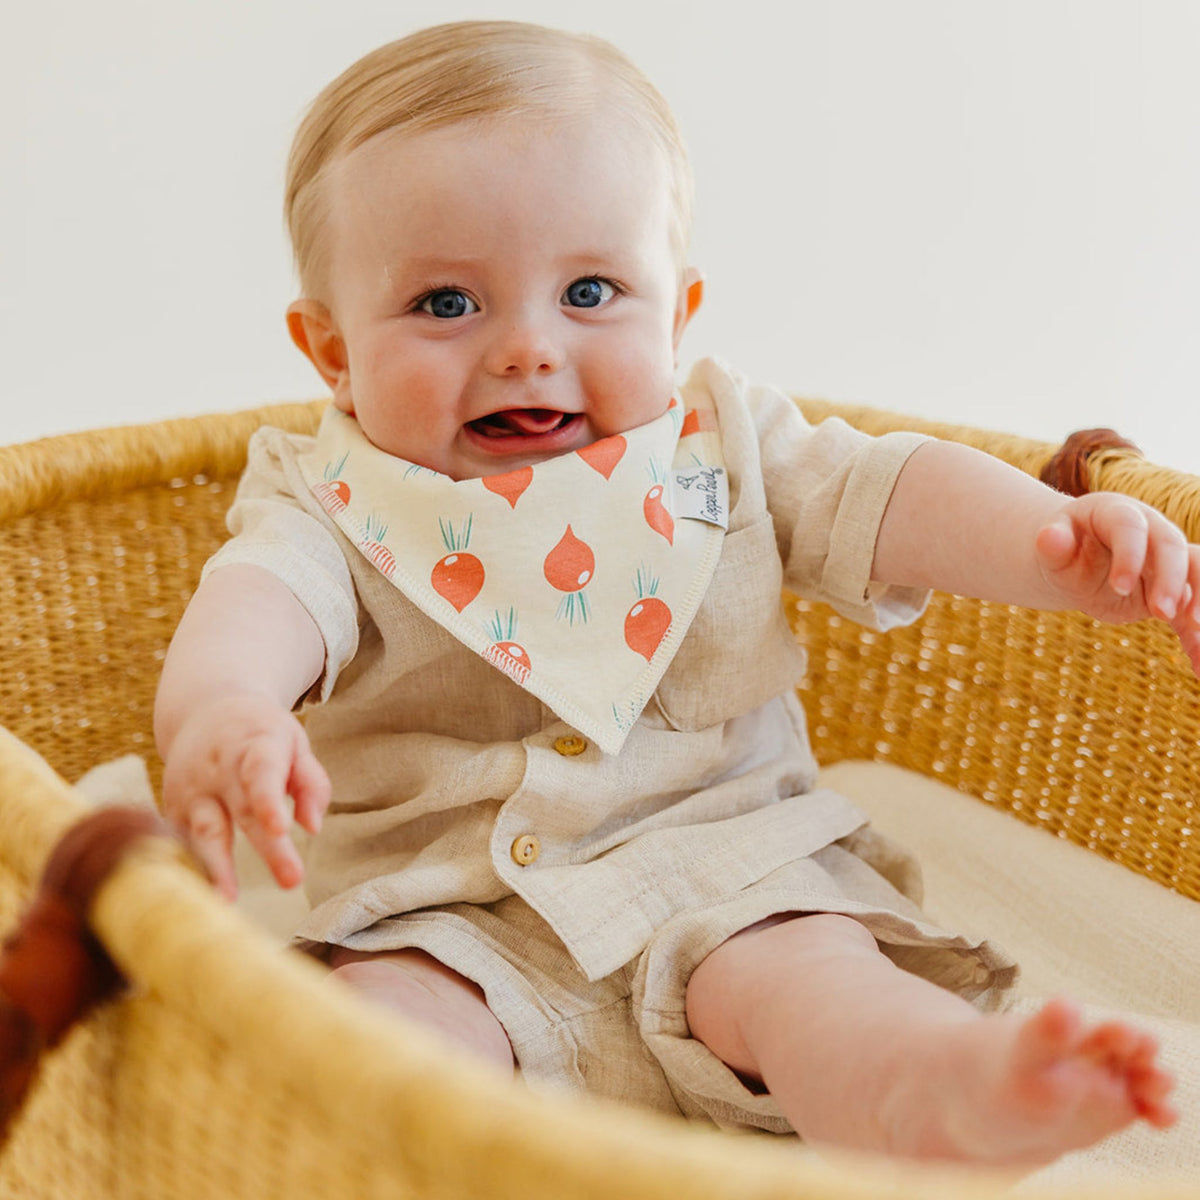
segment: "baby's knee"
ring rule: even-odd
[[[853,917],[835,913],[824,912],[800,916],[783,922],[778,927],[778,937],[783,940],[803,943],[814,948],[826,948],[832,951],[865,952],[874,954],[879,952],[879,944],[867,927]]]
[[[772,976],[786,959],[807,955],[879,953],[878,943],[868,929],[854,918],[836,913],[780,913],[745,928],[727,940],[701,964],[701,970],[710,973],[717,970],[738,975],[764,967]]]
[[[422,952],[403,952],[359,958],[339,963],[335,957],[332,976],[373,1002],[381,1004],[437,1032],[460,1047],[510,1073],[515,1069],[515,1060],[510,1041],[501,1023],[488,1006],[478,985]]]

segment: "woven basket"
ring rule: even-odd
[[[420,1031],[329,984],[318,966],[277,948],[179,864],[150,853],[130,856],[101,890],[91,912],[94,929],[132,983],[131,994],[98,1010],[50,1056],[0,1158],[0,1197],[369,1200],[374,1197],[677,1200],[981,1198],[1003,1194],[1004,1182],[982,1174],[895,1167],[857,1158],[823,1163],[779,1138],[712,1133],[681,1121],[588,1100],[548,1101],[447,1054]],[[885,759],[951,784],[1189,896],[1200,899],[1200,859],[1192,797],[1200,793],[1200,689],[1165,625],[1104,626],[1073,614],[1045,614],[939,595],[918,625],[884,635],[866,632],[823,607],[789,599],[811,666],[802,691],[819,759]],[[0,667],[0,750],[0,921],[9,929],[52,845],[83,807],[64,780],[130,751],[145,756],[158,780],[151,730],[153,694],[162,657],[206,558],[225,537],[224,520],[251,430],[263,423],[312,432],[322,406],[305,404],[66,436],[0,450]],[[1091,456],[1091,487],[1120,489],[1157,505],[1200,540],[1200,479],[1155,467],[1125,449]],[[810,420],[835,413],[872,432],[915,428],[980,447],[1038,474],[1055,446],[840,406],[801,401]],[[1166,1179],[1052,1196],[1193,1198],[1195,1185]]]

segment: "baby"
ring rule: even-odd
[[[808,1141],[910,1157],[998,1164],[1041,1164],[1140,1119],[1164,1128],[1176,1119],[1153,1041],[1122,1022],[1089,1026],[1073,1003],[1055,999],[1030,1018],[997,1011],[1016,969],[997,949],[936,926],[916,907],[913,865],[840,796],[818,787],[794,686],[804,665],[779,604],[784,584],[876,629],[914,620],[930,588],[1112,621],[1167,620],[1200,671],[1200,549],[1151,508],[1113,493],[1068,499],[978,451],[902,433],[872,439],[835,420],[810,428],[788,398],[709,360],[676,385],[676,348],[701,298],[700,274],[687,263],[690,179],[682,143],[666,102],[619,52],[592,38],[500,21],[427,29],[369,54],[323,91],[299,130],[290,161],[286,206],[304,295],[288,309],[288,329],[334,394],[315,439],[260,430],[229,521],[234,537],[208,564],[165,661],[155,716],[166,803],[225,894],[233,895],[232,830],[241,828],[284,888],[306,881],[313,908],[297,936],[344,981],[529,1082],[581,1088],[728,1125],[797,1132]],[[289,834],[291,812],[314,837],[303,868]]]

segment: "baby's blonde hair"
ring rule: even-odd
[[[380,47],[355,62],[318,95],[300,125],[292,145],[287,167],[285,214],[303,294],[320,298],[325,282],[323,226],[327,215],[324,176],[335,162],[377,134],[394,129],[416,132],[497,116],[528,116],[550,119],[589,113],[602,107],[622,115],[651,138],[667,164],[673,216],[671,238],[680,270],[685,263],[691,216],[691,172],[680,131],[666,100],[624,53],[600,38],[520,22],[498,21],[463,21],[428,28]]]

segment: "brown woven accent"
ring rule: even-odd
[[[121,977],[88,925],[89,909],[98,889],[133,843],[148,836],[173,836],[163,819],[142,808],[110,807],[82,819],[61,838],[45,867],[38,891],[16,930],[7,938],[0,953],[0,1144],[33,1079],[42,1053],[55,1047],[74,1023],[116,990]]]
[[[1141,452],[1137,446],[1108,427],[1076,431],[1070,435],[1059,450],[1041,471],[1040,478],[1044,483],[1070,496],[1082,496],[1090,491],[1090,475],[1088,461],[1092,454],[1100,450],[1127,449],[1140,456]]]
[[[156,813],[140,807],[111,806],[100,810],[76,823],[59,840],[46,865],[41,882],[42,891],[61,896],[84,923],[98,889],[133,843],[147,837],[175,838],[174,829]]]
[[[542,1099],[449,1056],[420,1032],[332,987],[313,964],[279,952],[181,866],[137,855],[116,868],[92,905],[92,926],[136,992],[95,1012],[45,1062],[0,1159],[0,1195],[40,1198],[373,1200],[396,1196],[443,1200],[628,1197],[632,1200],[986,1200],[1008,1194],[1007,1185],[987,1178],[814,1160],[765,1138],[729,1138],[604,1104]],[[918,626],[884,635],[864,631],[817,605],[795,608],[812,666],[803,694],[820,758],[878,757],[925,772],[1194,897],[1200,895],[1200,863],[1191,821],[1200,778],[1200,692],[1162,624],[1108,627],[1068,614],[1043,614],[939,596]],[[152,760],[151,705],[159,662],[205,557],[224,538],[223,519],[242,457],[228,446],[265,418],[261,413],[34,443],[0,456],[0,719],[70,776],[131,749]],[[52,846],[80,812],[79,802],[34,755],[0,731],[0,917],[10,928]],[[1116,487],[1159,507],[1200,539],[1200,481],[1111,449],[1090,456],[1093,487]],[[1037,476],[1058,448],[1050,444],[805,400],[810,418],[838,414],[875,433],[913,427],[988,449]],[[1107,1200],[1191,1200],[1195,1181],[1149,1180],[1042,1195]],[[294,427],[312,429],[320,408],[301,408]]]

